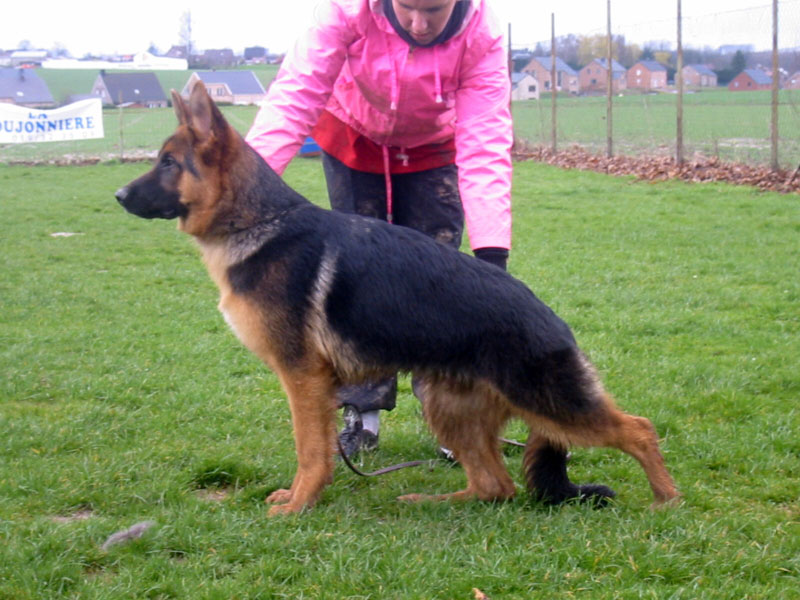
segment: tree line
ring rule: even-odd
[[[707,64],[717,75],[719,85],[725,85],[738,75],[742,70],[759,66],[772,67],[771,51],[749,51],[737,50],[733,54],[709,47],[697,48],[683,46],[683,64]],[[627,43],[624,35],[612,35],[612,58],[628,69],[640,60],[655,60],[667,67],[669,79],[673,79],[677,66],[677,53],[668,42],[649,42],[641,46],[634,43]],[[556,38],[556,55],[577,71],[596,58],[605,58],[607,54],[607,36],[600,34],[590,36],[570,34]],[[515,50],[514,69],[520,71],[530,56],[549,56],[551,52],[549,44],[538,43],[534,48]],[[800,48],[779,52],[779,66],[790,74],[800,71]]]

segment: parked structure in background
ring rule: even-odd
[[[627,72],[627,87],[633,89],[638,89],[647,91],[663,89],[667,87],[667,68],[662,64],[653,60],[645,60],[635,63]]]
[[[30,68],[41,66],[44,61],[48,58],[48,51],[39,49],[19,50],[8,50],[0,54],[0,65],[4,66]]]
[[[580,93],[585,94],[590,94],[594,93],[603,94],[607,93],[608,69],[608,62],[606,58],[595,58],[578,72],[578,76]],[[612,92],[616,94],[627,88],[626,69],[615,60],[612,59]]]
[[[201,56],[196,59],[197,63],[211,68],[224,67],[230,67],[237,64],[238,60],[231,49],[227,48],[223,49],[215,49],[205,50]]]
[[[520,71],[524,73],[530,73],[539,82],[540,92],[548,92],[552,90],[553,86],[551,81],[552,59],[548,56],[534,56]],[[578,73],[560,58],[556,58],[556,76],[555,89],[558,91],[564,91],[577,96],[579,90]]]
[[[126,73],[108,73],[101,71],[92,88],[91,95],[100,97],[105,105],[129,107],[137,107],[156,108],[168,106],[168,100],[154,72]]]
[[[113,70],[140,70],[144,71],[165,70],[185,70],[189,67],[186,59],[157,56],[147,52],[140,52],[132,55],[118,57],[114,60],[58,58],[45,60],[42,64],[43,68],[54,69],[80,69]]]
[[[246,64],[266,64],[267,60],[267,49],[261,46],[254,46],[252,47],[248,47],[244,49],[244,55],[243,57]]]
[[[192,74],[180,94],[187,98],[196,81],[202,81],[212,99],[217,103],[227,103],[241,105],[257,104],[266,98],[266,92],[263,86],[253,71],[245,70],[235,71],[199,71]]]
[[[789,89],[796,90],[800,89],[800,71],[795,72],[795,73],[788,77],[785,85],[785,89]]]
[[[512,82],[511,96],[512,100],[522,100],[539,99],[540,95],[538,83],[535,77],[530,73],[518,73],[512,73]]]
[[[732,91],[743,91],[770,90],[772,86],[772,77],[765,72],[759,69],[745,69],[728,84],[728,89]]]
[[[1,68],[0,73],[0,102],[14,104],[30,108],[52,108],[56,104],[47,85],[36,73],[33,69]]]
[[[718,83],[717,75],[712,69],[705,65],[699,64],[690,64],[683,67],[684,86],[693,87],[716,87]]]

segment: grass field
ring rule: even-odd
[[[763,91],[742,93],[717,88],[684,95],[684,134],[685,154],[688,158],[695,152],[729,161],[768,164],[770,156],[771,91]],[[614,98],[612,118],[615,153],[625,155],[652,154],[674,154],[676,131],[676,98],[674,94],[660,94],[652,95],[630,94]],[[558,143],[560,147],[577,144],[602,153],[606,151],[606,97],[558,97],[557,125]],[[800,91],[782,90],[779,95],[779,159],[787,167],[796,167],[800,150]],[[524,101],[514,103],[515,132],[519,138],[538,144],[551,145],[551,99],[543,97],[542,101]]]
[[[685,94],[684,100],[684,132],[685,156],[690,157],[695,152],[729,161],[770,164],[770,92],[753,92],[739,93],[717,89]],[[90,156],[102,160],[147,156],[154,153],[175,124],[172,109],[106,109],[104,113],[105,138],[96,140],[0,146],[0,162],[25,161],[61,161],[66,157],[76,161]],[[672,94],[643,95],[631,94],[613,99],[614,153],[625,155],[653,155],[674,154],[676,129],[676,97]],[[606,100],[602,97],[560,97],[558,101],[557,132],[559,148],[577,144],[599,153],[606,152]],[[796,168],[800,154],[800,90],[780,92],[779,119],[779,162],[785,168]],[[517,139],[533,144],[551,145],[551,106],[549,96],[539,101],[517,101],[512,106]],[[39,69],[56,98],[62,100],[71,94],[89,92],[97,75],[94,71]],[[244,133],[252,123],[257,107],[224,107],[225,115]],[[182,89],[188,79],[187,71],[161,71],[156,73],[164,90]],[[252,68],[266,87],[278,72],[275,64]]]
[[[125,213],[114,201],[113,190],[143,172],[145,165],[117,164],[65,168],[0,166],[2,222],[0,284],[0,599],[226,598],[388,598],[473,599],[476,587],[492,598],[795,599],[800,588],[800,278],[800,208],[797,198],[724,185],[652,184],[526,163],[515,166],[515,226],[510,268],[568,321],[624,409],[651,418],[660,433],[666,460],[685,498],[681,507],[652,513],[646,478],[633,460],[615,451],[575,449],[569,471],[577,481],[607,483],[619,493],[614,505],[599,511],[578,504],[549,509],[531,501],[521,486],[517,499],[503,504],[407,505],[394,501],[401,493],[457,490],[464,480],[460,468],[441,463],[372,480],[359,479],[338,464],[335,479],[313,511],[289,518],[266,519],[263,500],[270,491],[288,484],[295,468],[288,408],[275,378],[238,344],[215,309],[217,297],[190,239],[168,222],[140,220]],[[381,449],[363,462],[366,468],[436,455],[407,379],[403,380],[397,409],[383,419]],[[319,161],[296,160],[285,177],[303,193],[322,203],[324,186]],[[156,524],[139,540],[101,550],[109,535],[148,519]],[[520,485],[520,453],[510,448],[505,460]],[[513,425],[507,435],[520,438],[523,430]]]

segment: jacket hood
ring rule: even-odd
[[[389,32],[395,34],[397,34],[385,14],[383,7],[383,0],[369,0],[370,10],[383,31]],[[462,0],[468,2],[469,6],[458,30],[454,33],[452,37],[456,36],[464,32],[471,20],[478,11],[480,4],[485,0]]]

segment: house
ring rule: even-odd
[[[189,59],[189,53],[186,45],[173,45],[166,53],[164,56],[171,58],[185,59]]]
[[[205,50],[203,54],[199,59],[200,63],[211,68],[222,67],[227,67],[236,65],[237,61],[236,57],[231,49],[213,49],[209,50]]]
[[[594,59],[578,72],[579,89],[581,93],[607,93],[608,69],[608,63],[606,58]],[[618,93],[627,87],[626,74],[626,69],[620,64],[616,60],[612,59],[612,93]]]
[[[772,77],[760,69],[745,69],[728,84],[728,89],[732,91],[741,91],[768,90],[772,88]]]
[[[540,92],[547,91],[551,91],[552,87],[551,80],[552,57],[535,56],[522,68],[521,72],[530,73],[540,85]],[[561,58],[556,58],[556,78],[555,89],[558,91],[565,91],[571,94],[577,95],[579,88],[577,72],[568,65]]]
[[[528,73],[512,73],[511,100],[520,100],[539,99],[540,95],[539,96],[538,82],[532,74]]]
[[[796,90],[800,89],[800,71],[797,71],[792,75],[788,77],[784,86],[785,89],[791,89]]]
[[[0,102],[9,103],[31,108],[52,108],[56,104],[46,83],[31,69],[1,68],[0,73]]]
[[[240,105],[257,104],[264,100],[266,96],[266,91],[254,72],[249,70],[236,70],[234,71],[199,71],[192,74],[181,92],[183,96],[188,98],[195,82],[202,81],[205,85],[211,98],[218,103],[227,103]]]
[[[627,87],[633,89],[640,89],[646,91],[662,89],[667,87],[667,71],[666,67],[657,61],[649,60],[644,60],[638,62],[628,69],[627,74]]]
[[[167,98],[154,72],[119,73],[107,73],[101,70],[91,90],[91,95],[101,97],[104,105],[156,108],[168,106]]]
[[[251,47],[246,47],[244,51],[244,59],[247,64],[265,64],[267,59],[267,49],[261,46],[255,46]]]
[[[717,87],[717,76],[715,72],[706,65],[698,64],[690,64],[683,67],[682,72],[683,73],[684,85],[692,87]]]

